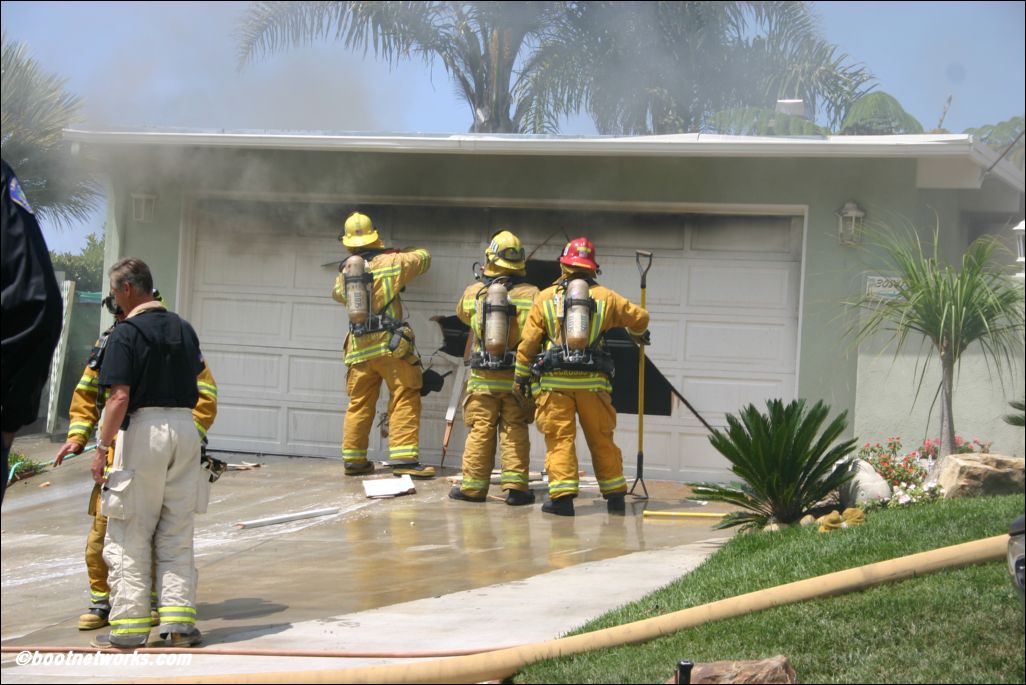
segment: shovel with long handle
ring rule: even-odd
[[[639,343],[638,398],[637,406],[638,416],[638,447],[636,471],[636,477],[628,494],[632,495],[640,499],[649,499],[646,485],[643,479],[644,454],[643,447],[644,425],[645,363],[645,347],[644,343]],[[641,294],[640,305],[642,309],[646,308],[646,289],[647,273],[651,266],[652,258],[652,252],[636,250],[636,262],[640,275]],[[642,487],[645,496],[634,493],[639,481]]]

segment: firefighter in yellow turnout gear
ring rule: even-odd
[[[390,394],[389,413],[389,463],[396,475],[408,474],[416,478],[431,478],[435,475],[433,467],[419,465],[419,428],[421,408],[422,367],[415,348],[412,328],[404,322],[399,293],[407,283],[428,271],[432,257],[426,249],[416,248],[405,251],[386,249],[369,217],[355,212],[347,218],[340,240],[352,255],[343,262],[331,296],[346,307],[349,323],[349,333],[344,344],[344,361],[347,367],[347,391],[350,399],[343,423],[342,452],[346,475],[354,476],[372,473],[375,467],[367,458],[368,444],[382,381],[387,385]]]
[[[98,375],[103,346],[113,326],[97,340],[81,378],[74,391],[69,412],[70,425],[66,440],[55,457],[54,464],[58,467],[65,457],[71,454],[80,454],[96,428],[103,402],[99,397]],[[93,516],[93,523],[87,538],[85,557],[90,588],[90,609],[79,617],[78,628],[82,630],[93,630],[107,625],[110,611],[110,588],[108,582],[108,568],[103,558],[103,551],[108,519],[100,513],[99,501],[101,486],[94,483],[88,506],[88,514]],[[214,421],[217,410],[217,385],[209,369],[206,365],[196,379],[199,398],[192,412],[194,424],[203,440]],[[111,468],[114,452],[113,443],[107,457],[107,469]],[[152,625],[159,625],[159,617],[155,616]],[[123,312],[118,312],[118,320],[123,319]]]
[[[501,452],[501,487],[506,493],[506,503],[513,506],[533,504],[535,495],[527,487],[530,452],[528,425],[533,421],[533,404],[513,392],[513,362],[521,330],[538,291],[536,287],[521,280],[526,273],[526,258],[519,239],[511,232],[503,230],[494,235],[485,253],[486,263],[481,281],[468,286],[457,306],[457,316],[470,327],[474,342],[470,362],[471,368],[463,408],[464,420],[469,430],[464,448],[461,486],[453,486],[449,498],[475,502],[485,502],[495,461],[497,436]]]
[[[515,382],[520,392],[532,391],[537,401],[536,421],[539,429],[545,436],[547,449],[545,467],[549,480],[549,501],[542,508],[543,512],[566,516],[574,516],[573,498],[578,494],[579,486],[575,415],[580,418],[600,489],[610,513],[624,513],[627,485],[623,473],[622,453],[613,440],[617,414],[611,402],[612,360],[603,348],[601,334],[612,328],[625,327],[635,339],[647,341],[649,313],[615,292],[596,283],[595,278],[598,271],[594,247],[586,238],[578,238],[567,243],[560,260],[562,275],[555,284],[540,293],[527,318],[516,359]]]

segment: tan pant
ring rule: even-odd
[[[90,587],[90,596],[91,608],[110,610],[110,588],[108,582],[109,570],[103,556],[104,547],[107,528],[107,518],[100,513],[99,502],[100,488],[97,484],[90,499],[89,513],[94,517],[87,539],[85,559]],[[156,611],[157,605],[155,571],[155,567],[151,565],[151,583],[152,587],[150,599],[152,609]]]
[[[357,465],[366,462],[370,434],[382,380],[390,392],[389,415],[389,461],[394,464],[419,462],[419,428],[421,409],[420,389],[423,383],[421,367],[403,359],[381,356],[350,366],[347,375],[347,389],[350,399],[344,419],[342,442],[342,456],[346,465]]]
[[[108,584],[108,569],[103,557],[104,542],[107,528],[107,519],[99,511],[98,500],[101,486],[95,485],[90,500],[89,513],[93,515],[93,522],[87,538],[85,554],[85,559],[90,588],[90,601],[93,608],[110,609],[110,588]]]
[[[578,461],[575,444],[577,431],[575,417],[579,415],[582,428],[588,445],[599,486],[603,495],[626,491],[627,487],[623,472],[622,453],[613,440],[616,423],[616,412],[608,392],[580,390],[576,391],[545,391],[538,396],[536,420],[539,430],[545,435],[547,451],[545,465],[549,480],[550,499],[577,495],[579,488]]]
[[[161,621],[160,633],[190,633],[195,627],[196,617],[195,604],[196,582],[193,549],[193,530],[199,490],[204,487],[205,474],[200,465],[200,440],[189,409],[146,408],[133,412],[129,427],[118,440],[113,467],[103,494],[103,512],[109,517],[104,559],[108,564],[112,609],[110,617],[112,643],[124,646],[145,645],[150,629],[150,577],[151,557],[155,557]]]
[[[528,491],[528,472],[530,457],[530,450],[528,425],[532,418],[511,392],[481,392],[468,395],[463,404],[464,421],[469,429],[464,449],[462,470],[463,476],[461,491],[468,496],[481,497],[486,495],[489,488],[491,473],[494,467],[497,435],[500,449],[502,470],[501,481],[502,490]]]

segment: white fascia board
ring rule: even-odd
[[[986,170],[998,155],[976,142],[969,134],[902,135],[898,136],[758,137],[693,134],[623,137],[557,137],[473,134],[421,136],[322,134],[258,132],[98,131],[66,129],[63,136],[69,141],[104,146],[132,145],[328,151],[545,156],[718,157],[770,158],[968,158]],[[1009,185],[1021,192],[1025,186],[1023,174],[1007,161],[1002,161],[992,171]]]

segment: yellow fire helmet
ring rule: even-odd
[[[340,237],[341,242],[348,248],[357,248],[366,246],[379,241],[378,233],[371,220],[367,215],[357,212],[353,212],[346,220],[344,226],[344,231]]]
[[[486,261],[485,272],[498,271],[523,273],[526,269],[526,255],[519,238],[510,231],[503,229],[494,234],[485,252]]]

